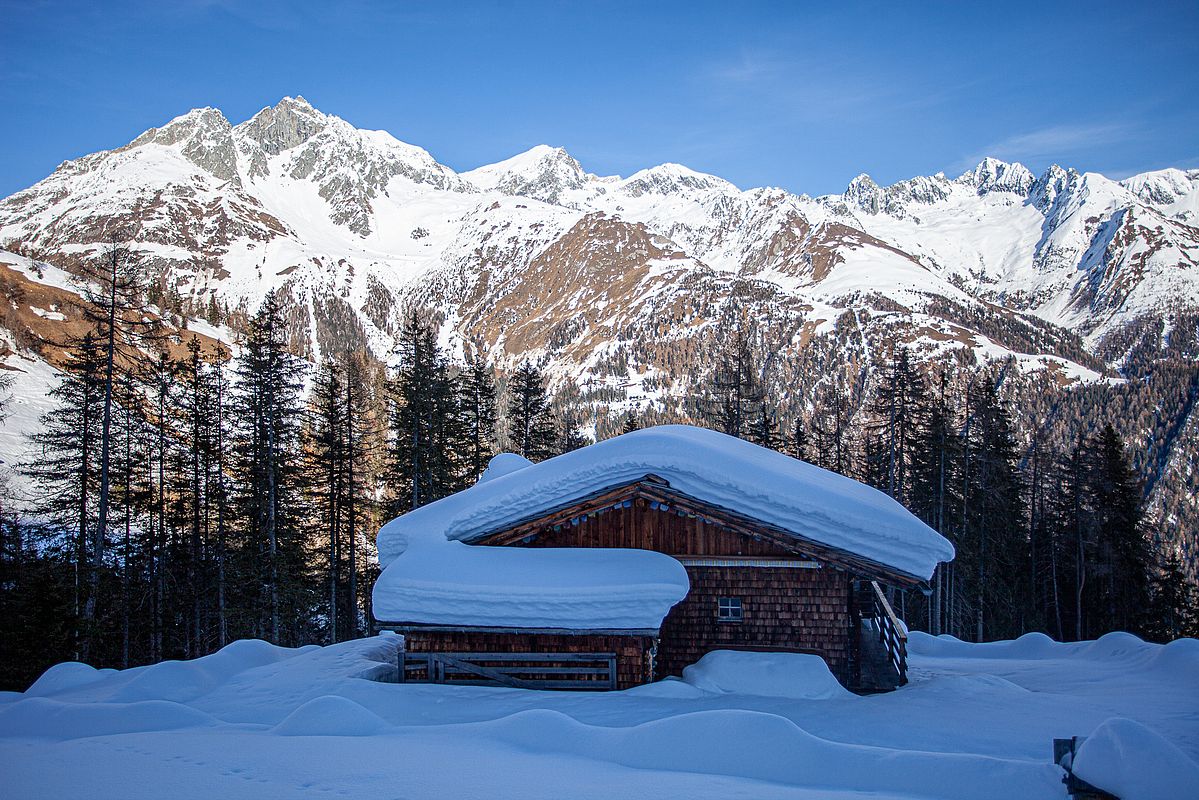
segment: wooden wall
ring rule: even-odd
[[[755,540],[708,523],[698,517],[680,516],[672,510],[665,511],[653,510],[642,498],[630,506],[581,520],[578,525],[563,525],[558,531],[548,530],[540,533],[524,546],[559,547],[623,547],[653,550],[673,555],[797,557],[798,553],[768,542]]]
[[[405,633],[405,650],[415,653],[437,652],[445,653],[615,653],[617,657],[617,689],[624,689],[653,680],[649,673],[649,652],[652,647],[652,639],[648,637],[593,634],[579,635],[522,633],[410,631]]]
[[[849,679],[850,635],[849,574],[826,564],[817,569],[785,567],[687,567],[692,587],[687,597],[672,609],[662,627],[654,677],[677,674],[710,650],[735,647],[792,650],[816,653],[824,657],[831,670],[844,684]],[[801,552],[719,528],[698,517],[679,516],[676,512],[655,510],[641,498],[629,506],[561,526],[560,530],[544,530],[522,546],[536,547],[627,547],[654,550],[675,556],[754,557],[777,559],[801,559]],[[743,605],[743,622],[717,622],[717,597],[740,597]]]
[[[681,674],[684,667],[697,661],[704,653],[718,649],[767,649],[811,652],[823,656],[833,673],[844,683],[848,680],[849,636],[849,578],[846,573],[829,568],[809,569],[766,567],[687,567],[692,587],[686,598],[673,608],[662,625],[657,661],[657,677]],[[716,607],[720,596],[741,597],[743,616],[742,622],[719,622]]]

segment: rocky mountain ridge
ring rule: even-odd
[[[541,361],[557,386],[577,382],[594,409],[596,425],[632,406],[681,415],[721,344],[719,321],[734,309],[756,321],[756,335],[785,421],[810,412],[818,392],[833,387],[861,402],[870,394],[874,372],[897,344],[906,344],[925,364],[1003,365],[1012,391],[1068,403],[1090,391],[1125,391],[1163,359],[1197,359],[1193,331],[1199,302],[1199,170],[1163,169],[1118,181],[1054,165],[1037,175],[1022,165],[988,158],[957,177],[919,176],[884,187],[862,174],[843,193],[812,198],[775,188],[740,189],[724,179],[667,163],[626,177],[592,175],[562,148],[539,146],[499,163],[457,174],[424,150],[379,131],[363,131],[297,97],[283,100],[234,126],[215,108],[196,109],[117,148],[64,163],[43,181],[0,202],[0,248],[71,270],[115,235],[130,242],[149,273],[186,314],[252,310],[267,291],[279,290],[289,306],[296,339],[313,359],[362,346],[387,360],[406,310],[417,307],[441,324],[443,340],[460,354],[483,353],[505,368],[529,357]],[[1141,466],[1158,486],[1171,474],[1187,486],[1198,472],[1199,424],[1185,403],[1170,420],[1141,415],[1123,431],[1135,443],[1175,432],[1147,450]],[[10,331],[8,351],[18,355],[20,337]],[[1031,417],[1021,422],[1026,433],[1041,423]],[[1199,521],[1195,508],[1180,518]]]

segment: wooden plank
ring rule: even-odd
[[[898,637],[906,641],[907,637],[898,619],[877,582],[872,580],[870,584],[873,590],[876,600],[887,616],[892,626]]]
[[[607,682],[601,681],[554,680],[536,681],[530,688],[534,690],[558,690],[562,689],[573,690],[586,690],[603,691],[609,688]],[[494,681],[479,679],[480,680],[457,679],[447,683],[448,685],[461,686],[487,686],[494,687],[498,684]]]
[[[534,689],[571,688],[616,688],[616,655],[612,653],[587,654],[571,653],[546,654],[542,653],[481,653],[467,654],[428,653],[424,659],[429,665],[429,682],[442,684],[497,685]],[[526,679],[517,675],[587,676],[576,678]],[[547,666],[553,662],[593,662],[595,666]],[[510,663],[503,666],[483,666],[476,661],[514,662],[518,660],[525,663]],[[476,677],[463,679],[461,675],[470,675]]]
[[[606,660],[603,665],[592,667],[557,667],[530,665],[492,666],[482,667],[486,669],[493,669],[506,674],[536,674],[559,675],[570,675],[607,676],[609,670]],[[448,664],[447,671],[458,668]]]
[[[608,653],[544,652],[539,651],[522,653],[504,652],[455,652],[451,654],[457,658],[473,660],[504,660],[519,661],[524,660],[567,661],[606,661],[612,654]]]
[[[443,665],[442,672],[442,683],[444,683],[444,667],[450,667],[456,670],[473,674],[493,681],[502,685],[518,688],[537,688],[534,682],[523,680],[502,672],[494,668],[482,667],[447,654],[437,654],[438,661]]]

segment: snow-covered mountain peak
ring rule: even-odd
[[[657,166],[639,171],[620,182],[620,191],[631,197],[640,197],[646,195],[665,195],[689,191],[712,192],[710,191],[739,192],[736,186],[724,179],[708,174],[698,172],[680,164],[669,162]]]
[[[968,171],[959,177],[958,181],[973,187],[980,196],[993,192],[1006,192],[1027,198],[1036,183],[1036,178],[1032,172],[1018,162],[1009,163],[993,157],[984,157],[974,169]]]
[[[318,111],[302,98],[285,97],[274,106],[265,107],[250,119],[236,126],[239,137],[256,142],[267,155],[275,155],[298,146],[326,127],[330,118]]]
[[[867,173],[859,173],[848,185],[842,196],[843,201],[847,204],[870,214],[877,214],[884,210],[885,202],[884,191]]]
[[[241,182],[238,170],[232,126],[219,110],[206,107],[192,110],[172,120],[160,128],[152,128],[116,152],[121,152],[151,144],[167,147],[176,147],[183,156],[196,166],[219,179],[240,186]]]
[[[1072,169],[1067,169],[1053,163],[1037,179],[1029,193],[1029,198],[1033,205],[1044,213],[1048,213],[1060,195],[1070,187],[1080,176],[1078,172]]]
[[[556,205],[578,206],[585,200],[578,193],[600,179],[585,172],[579,162],[563,148],[540,144],[510,158],[463,173],[462,177],[481,189],[530,198]]]
[[[826,202],[836,208],[842,203],[847,207],[862,211],[872,215],[885,214],[901,218],[907,216],[907,206],[912,203],[928,205],[946,199],[949,195],[952,186],[943,173],[930,176],[916,176],[896,183],[884,188],[878,185],[869,175],[862,173],[852,180],[843,195],[829,197]]]
[[[1199,170],[1183,170],[1175,168],[1168,168],[1135,175],[1119,182],[1127,189],[1144,202],[1157,206],[1168,206],[1199,189]]]

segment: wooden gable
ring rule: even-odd
[[[653,550],[681,558],[722,557],[733,559],[771,559],[769,566],[787,567],[787,562],[819,561],[857,574],[904,585],[920,584],[920,579],[849,552],[811,540],[728,509],[717,507],[673,490],[665,480],[650,474],[639,480],[611,487],[498,530],[484,531],[464,540],[472,544],[547,547],[624,547]]]

